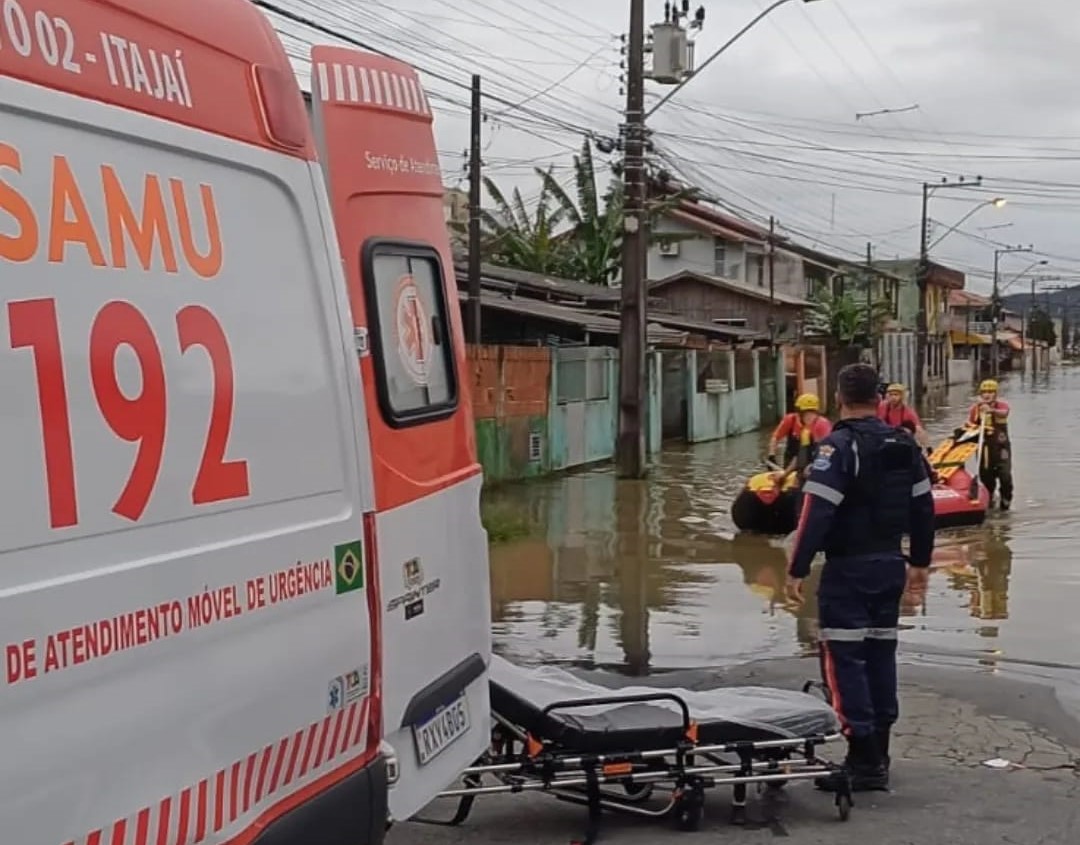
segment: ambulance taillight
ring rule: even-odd
[[[274,143],[284,148],[295,150],[304,149],[309,139],[308,117],[294,78],[288,77],[279,70],[263,65],[254,65],[252,69],[256,96],[268,138]]]

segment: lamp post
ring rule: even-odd
[[[1006,199],[1002,197],[997,197],[990,200],[987,200],[976,205],[970,210],[959,220],[928,246],[928,250],[932,249],[939,244],[950,234],[955,231],[976,213],[983,208],[988,206],[992,206],[999,209],[1004,207],[1007,203]],[[1004,224],[1008,226],[1013,224]]]
[[[999,268],[1000,257],[1005,254],[1028,253],[1033,252],[1033,244],[1026,247],[1020,246],[995,249],[994,258],[993,284],[991,302],[991,341],[992,375],[996,378],[999,373],[999,355],[997,349],[997,335],[1000,307]]]
[[[968,180],[961,176],[955,181],[950,182],[945,176],[939,183],[922,183],[922,207],[920,233],[920,250],[916,276],[918,295],[918,307],[916,321],[916,363],[914,377],[914,398],[917,403],[923,401],[925,389],[925,373],[928,336],[926,305],[926,294],[929,269],[929,260],[928,205],[930,197],[937,189],[978,187],[982,186],[982,176],[976,176],[974,180]],[[996,200],[990,203],[997,204]]]

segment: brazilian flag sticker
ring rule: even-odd
[[[364,584],[363,573],[363,558],[362,545],[360,541],[355,541],[345,544],[337,545],[334,552],[335,582],[336,594],[339,595],[363,588]]]

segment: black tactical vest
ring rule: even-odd
[[[891,428],[875,417],[841,421],[833,427],[834,434],[842,431],[853,452],[857,473],[849,484],[825,543],[826,557],[837,558],[899,552],[901,536],[909,532],[912,492],[922,458],[918,445],[909,432],[901,428]]]

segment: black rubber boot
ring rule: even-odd
[[[851,790],[855,792],[878,791],[888,791],[889,774],[878,747],[878,739],[875,734],[865,737],[853,737],[848,740],[849,749],[843,765],[849,779]],[[818,789],[829,792],[837,792],[839,779],[835,776],[826,776],[814,780]]]
[[[877,747],[881,762],[886,772],[889,772],[891,763],[889,752],[890,748],[890,735],[891,731],[889,727],[883,727],[876,730]]]
[[[1003,497],[1000,500],[1000,509],[1003,511],[1008,511],[1011,506],[1011,499]]]

